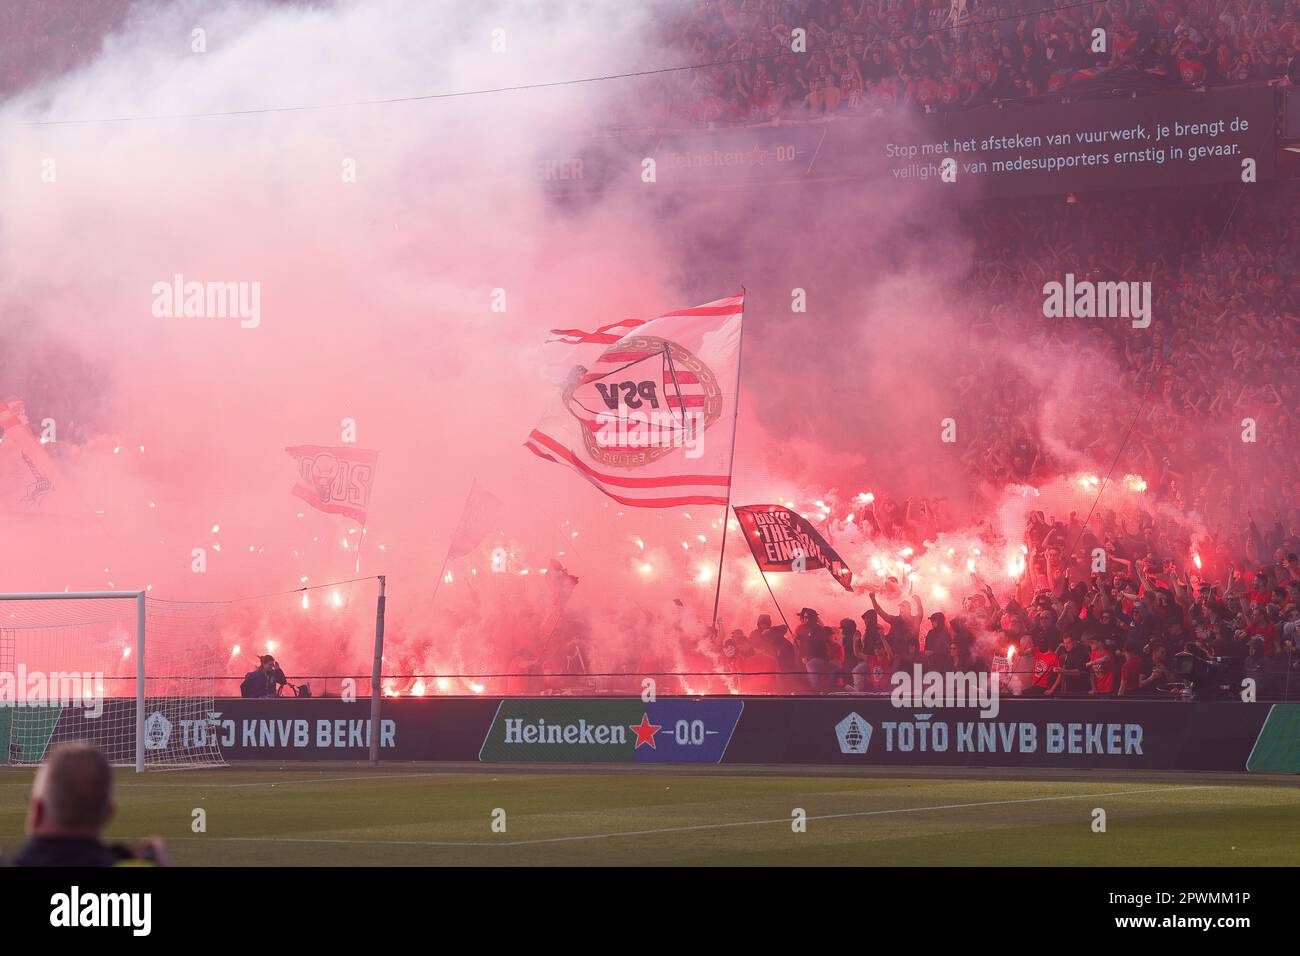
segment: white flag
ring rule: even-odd
[[[744,300],[744,293],[646,320],[627,320],[600,327],[596,331],[552,330],[555,348],[567,348],[570,369],[544,418],[530,434],[525,446],[544,459],[569,466],[614,500],[633,507],[727,504]]]

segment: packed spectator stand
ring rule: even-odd
[[[1171,190],[1076,201],[1029,199],[980,207],[968,215],[975,246],[967,282],[970,337],[1016,343],[1003,360],[972,347],[968,362],[947,371],[959,401],[982,382],[999,381],[997,395],[980,397],[981,417],[963,433],[962,466],[972,482],[995,490],[1010,483],[1038,485],[1068,473],[1071,464],[1030,415],[1048,389],[1042,376],[1025,374],[1026,361],[1067,351],[1108,372],[1074,382],[1076,413],[1064,441],[1070,451],[1144,477],[1154,510],[1136,525],[1102,511],[1084,528],[1076,517],[1044,510],[1026,526],[1027,573],[1011,593],[989,593],[950,619],[907,621],[888,600],[858,635],[791,635],[801,665],[820,653],[838,677],[814,676],[815,689],[872,689],[872,679],[916,660],[939,669],[969,662],[981,635],[995,634],[1000,650],[1014,644],[1029,675],[1018,691],[1056,695],[1156,694],[1180,655],[1228,662],[1232,679],[1256,676],[1263,697],[1300,695],[1300,662],[1295,653],[1300,603],[1300,403],[1295,369],[1300,358],[1300,196],[1286,183],[1246,195],[1231,187]],[[781,122],[868,114],[889,102],[920,111],[971,109],[1040,99],[1300,82],[1300,8],[1295,0],[1110,0],[1054,4],[1031,0],[703,0],[666,7],[657,40],[685,68],[641,81],[610,125],[675,128]],[[87,60],[127,12],[127,1],[61,2],[0,6],[0,96],[6,96]],[[1099,280],[1151,281],[1160,314],[1178,317],[1138,338],[1120,323],[1084,320],[1067,328],[1042,322],[1041,285],[1070,271]],[[1060,672],[1066,634],[1077,648],[1091,646],[1085,679],[1069,682],[1033,673],[1033,661]],[[907,506],[881,491],[876,532],[886,540],[907,524]],[[38,411],[57,403],[57,382],[12,382]],[[1085,558],[1101,545],[1116,567],[1092,574]],[[1194,543],[1184,521],[1160,516],[1163,505],[1206,530],[1208,539]],[[1237,440],[1244,417],[1259,423],[1257,442]],[[73,427],[94,428],[93,410],[77,409]],[[794,29],[806,31],[806,54],[790,50]],[[1206,567],[1189,568],[1188,555],[1200,548]],[[942,531],[942,506],[934,506],[927,520]],[[762,626],[745,641],[765,640]]]
[[[756,123],[869,112],[891,102],[926,111],[964,109],[1054,95],[1073,96],[1300,81],[1300,35],[1296,0],[1099,0],[1081,3],[1046,3],[1039,0],[767,0],[707,0],[667,19],[662,32],[670,49],[683,51],[682,63],[712,65],[662,76],[655,97],[638,90],[631,124],[676,127]],[[792,50],[792,30],[805,30],[806,53]]]

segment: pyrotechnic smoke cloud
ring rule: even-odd
[[[504,502],[499,526],[514,569],[538,574],[556,556],[582,579],[572,601],[599,652],[589,666],[617,666],[650,652],[678,667],[711,612],[722,515],[623,511],[565,470],[536,461],[520,446],[551,386],[539,372],[546,331],[656,313],[751,289],[735,499],[740,503],[807,496],[829,488],[845,503],[866,486],[946,495],[965,514],[973,490],[936,434],[956,408],[941,369],[973,343],[946,288],[969,265],[970,241],[939,192],[905,194],[869,180],[852,191],[726,190],[671,199],[651,192],[634,173],[579,205],[559,207],[533,174],[536,158],[571,154],[575,135],[648,89],[632,79],[509,93],[301,111],[241,113],[274,105],[339,104],[596,76],[682,60],[655,45],[654,7],[620,3],[476,5],[389,1],[331,5],[140,4],[82,67],[24,91],[0,107],[0,319],[7,342],[3,387],[59,427],[57,488],[36,513],[8,514],[0,568],[10,591],[151,587],[165,597],[220,599],[351,578],[361,534],[355,523],[314,513],[291,496],[293,443],[338,444],[342,419],[356,419],[358,445],[381,450],[361,572],[390,574],[392,661],[405,670],[499,667],[511,634],[537,626],[548,601],[545,586],[463,590],[471,561],[455,563],[436,612],[429,602],[446,543],[475,476]],[[261,314],[255,329],[230,318],[161,318],[153,315],[154,283],[186,280],[259,283]],[[287,635],[284,657],[321,666],[363,666],[370,625],[364,612],[327,642]],[[724,616],[736,625],[768,604],[747,554],[729,549]],[[788,585],[792,599],[809,586],[829,601],[834,583]],[[809,312],[790,312],[791,289],[807,289]],[[207,573],[192,571],[193,548],[207,548]],[[206,53],[192,52],[193,29],[205,30]],[[868,574],[871,548],[850,546]],[[492,312],[494,290],[505,290],[506,311]]]

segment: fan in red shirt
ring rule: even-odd
[[[890,658],[882,655],[873,653],[868,655],[863,662],[866,666],[866,679],[869,689],[876,691],[887,691],[891,689],[892,663]]]
[[[737,661],[733,666],[735,673],[745,675],[741,684],[745,692],[762,695],[783,693],[786,689],[779,674],[781,667],[776,658],[762,651],[756,652]]]
[[[1195,86],[1203,82],[1206,73],[1205,66],[1199,61],[1191,58],[1179,60],[1179,72],[1184,85]]]
[[[1216,68],[1220,76],[1226,77],[1231,74],[1233,65],[1236,59],[1236,55],[1227,43],[1220,43],[1217,48],[1215,55],[1215,60]]]
[[[1254,579],[1254,583],[1252,588],[1246,592],[1245,598],[1248,603],[1256,604],[1262,607],[1268,604],[1270,600],[1270,596],[1267,577],[1261,572],[1257,572]]]
[[[939,99],[943,105],[949,107],[954,106],[960,103],[962,99],[962,92],[960,84],[953,77],[949,76],[940,88]]]
[[[937,102],[940,94],[940,84],[933,79],[926,77],[918,82],[916,94],[917,98],[922,105],[929,106]]]
[[[1137,653],[1129,653],[1126,658],[1120,672],[1120,696],[1133,696],[1141,693],[1141,681],[1145,675],[1146,665],[1144,657]]]
[[[1033,668],[1033,687],[1038,688],[1045,692],[1056,684],[1059,670],[1061,666],[1059,658],[1054,651],[1044,649],[1040,647],[1035,650]]]
[[[1088,639],[1090,650],[1089,668],[1092,673],[1092,693],[1099,696],[1110,696],[1116,693],[1116,678],[1119,668],[1114,651],[1106,646],[1102,637],[1098,635],[1091,635]]]
[[[893,666],[892,654],[888,646],[879,635],[872,633],[873,620],[868,620],[868,634],[863,640],[859,654],[860,662],[855,669],[855,682],[860,690],[887,691],[891,690]],[[865,680],[865,686],[858,682],[860,678]]]
[[[1115,32],[1114,49],[1119,55],[1124,55],[1134,51],[1138,40],[1138,33],[1128,30],[1117,30]]]

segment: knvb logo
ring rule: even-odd
[[[160,750],[166,748],[170,740],[173,726],[171,721],[160,712],[155,711],[148,715],[145,721],[144,730],[144,747],[148,750]]]
[[[872,725],[866,721],[857,712],[852,712],[836,725],[835,729],[841,753],[846,754],[866,754],[869,748],[873,730]]]

